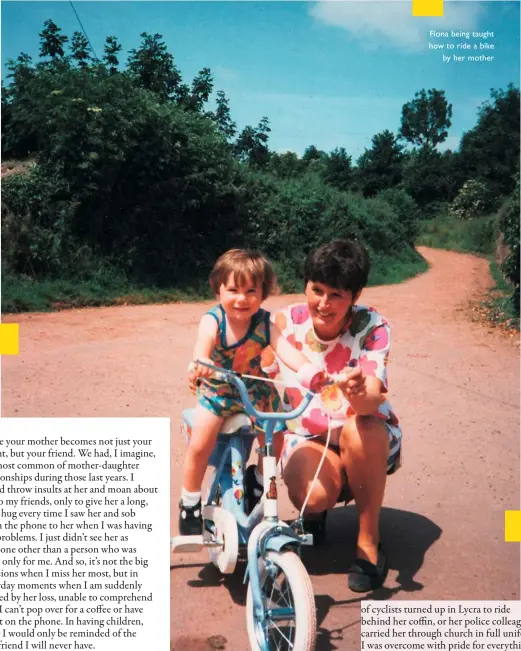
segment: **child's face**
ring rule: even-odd
[[[245,284],[239,285],[235,280],[233,272],[221,286],[219,293],[219,298],[222,306],[227,316],[233,320],[243,322],[249,321],[259,309],[262,302],[262,288],[259,284],[255,285],[250,277]]]

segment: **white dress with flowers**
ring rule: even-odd
[[[322,342],[315,333],[307,304],[293,304],[271,316],[286,339],[305,354],[317,368],[326,369],[328,373],[338,373],[348,368],[360,366],[366,375],[376,377],[382,381],[384,395],[388,391],[387,370],[390,346],[390,327],[386,319],[372,308],[354,305],[351,321],[336,339]],[[324,387],[321,393],[316,395],[302,416],[298,420],[286,422],[288,428],[282,462],[286,459],[296,445],[306,438],[323,438],[327,435],[329,418],[335,435],[331,440],[332,445],[338,445],[338,435],[347,418],[355,413],[346,398],[336,385]],[[307,391],[298,382],[296,374],[278,360],[273,361],[265,358],[263,362],[264,371],[273,375],[278,373],[286,386],[282,397],[286,408],[296,408]],[[375,415],[384,423],[389,434],[390,448],[388,471],[396,469],[399,461],[402,433],[398,419],[386,397],[382,394],[382,400]]]

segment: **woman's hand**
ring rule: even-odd
[[[337,383],[348,400],[355,398],[364,398],[367,392],[367,378],[361,367],[356,367],[354,368],[342,373],[335,377],[335,382]]]
[[[377,413],[379,406],[383,400],[384,389],[381,380],[373,376],[366,374],[361,367],[355,367],[332,377],[335,383],[337,383],[356,414],[361,415],[372,415]]]

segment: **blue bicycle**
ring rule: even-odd
[[[293,528],[278,519],[277,480],[277,467],[273,445],[273,433],[276,422],[294,419],[301,415],[310,403],[314,394],[309,392],[296,410],[280,413],[259,413],[252,405],[246,387],[238,373],[207,364],[213,371],[218,378],[234,385],[239,391],[246,413],[235,415],[225,421],[210,460],[214,472],[202,510],[204,529],[203,536],[177,536],[172,539],[172,551],[178,553],[208,549],[211,560],[223,574],[234,573],[240,545],[247,545],[247,567],[244,582],[249,581],[247,596],[247,629],[252,651],[314,651],[316,639],[316,612],[313,590],[309,576],[300,558],[301,544],[312,544],[312,535],[302,533],[301,520],[297,520],[297,527]],[[265,494],[249,515],[245,512],[243,472],[256,436],[249,416],[265,423],[265,444],[262,451]],[[184,410],[183,417],[186,427],[192,427],[193,410]]]

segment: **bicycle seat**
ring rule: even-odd
[[[237,413],[225,419],[220,431],[220,434],[230,435],[234,434],[242,428],[246,428],[250,429],[252,425],[251,419],[244,413]],[[188,428],[192,429],[193,425],[194,409],[185,409],[183,412],[183,419]]]

